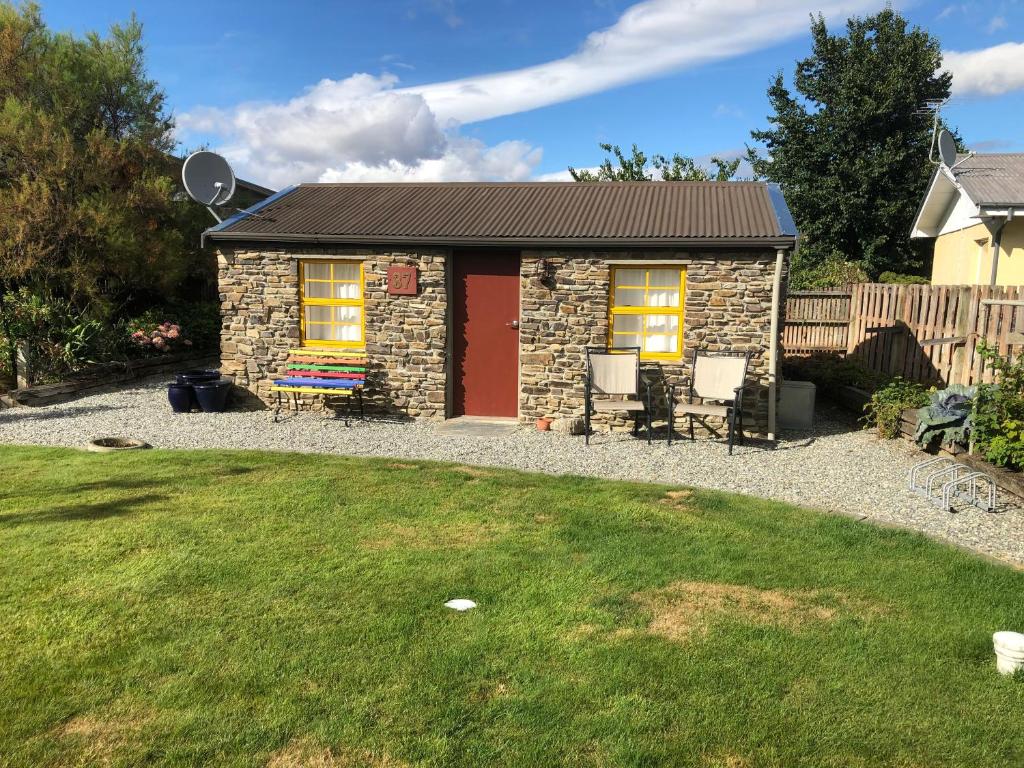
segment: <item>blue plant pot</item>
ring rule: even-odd
[[[173,412],[178,413],[190,413],[197,404],[192,384],[175,383],[168,386],[168,398]]]
[[[194,384],[218,380],[221,376],[220,371],[213,369],[195,369],[176,373],[176,382],[179,384]]]
[[[227,402],[233,382],[223,379],[215,381],[195,384],[193,388],[201,410],[207,413],[219,413],[226,410]]]

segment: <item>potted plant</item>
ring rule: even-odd
[[[538,431],[550,431],[553,419],[549,417],[541,417],[536,420],[536,427]]]

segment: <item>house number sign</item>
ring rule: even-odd
[[[390,266],[387,270],[387,291],[389,295],[416,295],[418,286],[417,266]]]

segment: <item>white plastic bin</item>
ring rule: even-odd
[[[777,415],[779,429],[808,430],[813,428],[816,393],[815,383],[803,381],[785,381],[781,383]]]

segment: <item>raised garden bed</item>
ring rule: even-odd
[[[871,396],[868,391],[852,386],[844,385],[833,388],[824,390],[824,395],[842,407],[860,416],[864,416],[864,406],[870,401]]]
[[[939,453],[953,457],[959,462],[977,471],[985,473],[992,477],[1000,489],[1024,501],[1024,477],[1021,473],[1002,467],[997,467],[979,456],[970,453],[959,445],[951,445],[928,451],[921,450],[928,453]],[[916,409],[905,409],[903,413],[901,423],[901,436],[908,440],[917,447],[914,438],[916,426]]]
[[[11,390],[1,397],[5,404],[11,406],[17,405],[34,407],[54,404],[74,399],[83,392],[111,385],[129,382],[155,375],[177,371],[182,369],[208,367],[216,364],[216,357],[210,354],[180,353],[122,363],[106,365],[83,373],[63,382],[39,385]]]

